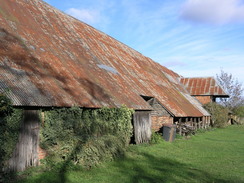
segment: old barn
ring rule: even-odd
[[[205,127],[209,125],[210,116],[197,100],[192,97],[180,82],[180,76],[172,71],[104,33],[54,8],[41,0],[0,0],[0,93],[8,90],[7,94],[15,107],[26,109],[23,125],[34,130],[35,138],[30,140],[34,148],[30,151],[16,152],[15,157],[21,162],[25,156],[30,157],[23,167],[17,169],[22,170],[27,166],[38,165],[38,115],[37,111],[44,108],[77,106],[83,108],[97,109],[103,107],[117,108],[124,105],[136,111],[133,117],[134,134],[135,142],[140,143],[149,142],[151,134],[151,128],[157,131],[166,123],[176,124],[180,127],[182,123],[189,123],[198,127]],[[25,149],[25,143],[16,145]],[[20,143],[22,137],[20,133]]]
[[[228,98],[229,96],[229,95],[225,93],[225,92],[218,83],[215,79],[214,77],[197,77],[193,78],[181,78],[181,81],[183,85],[184,85],[191,95],[192,96],[196,98],[200,103],[205,104],[216,101],[216,98]]]

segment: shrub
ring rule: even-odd
[[[244,106],[239,106],[241,107],[236,107],[233,111],[233,113],[239,117],[242,117],[243,119],[244,115]]]
[[[5,94],[1,93],[0,94],[0,116],[2,117],[8,115],[10,112],[11,114],[12,109],[11,105],[11,101]]]
[[[224,107],[223,106],[216,103],[209,103],[205,105],[204,104],[205,109],[209,111],[212,116],[211,119],[212,117],[212,126],[215,127],[219,128],[224,127],[227,125],[228,119],[229,118],[228,115],[229,111],[228,108]]]
[[[157,144],[161,142],[162,140],[162,133],[153,132],[151,136],[150,144]]]
[[[49,155],[56,161],[71,161],[77,164],[81,164],[87,168],[89,168],[98,164],[102,161],[111,160],[124,154],[125,149],[129,143],[130,138],[132,134],[132,129],[131,118],[133,111],[125,107],[117,108],[86,109],[81,109],[77,107],[70,108],[64,108],[45,111],[45,124],[41,131],[41,146],[48,151]]]

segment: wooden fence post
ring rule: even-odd
[[[179,134],[182,135],[182,131],[181,122],[181,118],[179,118]]]

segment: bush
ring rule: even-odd
[[[8,97],[7,98],[5,94],[1,93],[0,94],[0,116],[3,117],[9,114],[10,112],[11,114],[12,109],[11,105],[11,101]]]
[[[225,127],[227,124],[229,118],[228,114],[229,112],[228,108],[224,107],[223,106],[216,103],[209,103],[205,105],[204,104],[204,108],[208,111],[209,111],[212,116],[211,118],[212,120],[212,126],[218,128]]]
[[[157,144],[161,142],[162,140],[162,133],[153,132],[151,136],[150,144]]]
[[[132,134],[132,129],[131,118],[133,111],[125,107],[117,108],[85,109],[81,109],[77,107],[73,107],[71,108],[64,108],[45,111],[45,124],[41,131],[41,147],[47,150],[50,156],[56,162],[67,161],[71,161],[76,164],[80,164],[87,168],[89,168],[98,164],[103,161],[111,160],[124,154],[125,149],[129,143],[130,138]]]
[[[242,117],[243,119],[244,115],[244,106],[239,106],[241,107],[236,107],[233,111],[233,113],[239,117]]]

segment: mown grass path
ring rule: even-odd
[[[64,172],[62,176],[58,173],[52,172],[47,172],[32,176],[27,179],[22,181],[23,183],[30,182],[43,182],[88,183],[149,183],[172,182],[216,182],[225,183],[230,182],[239,183],[244,182],[244,126],[231,126],[224,129],[217,129],[203,133],[199,133],[187,140],[184,139],[178,140],[172,143],[165,142],[155,145],[146,145],[132,146],[124,159],[113,162],[105,163],[102,165],[89,171],[80,170]],[[64,179],[60,177],[65,177]]]

